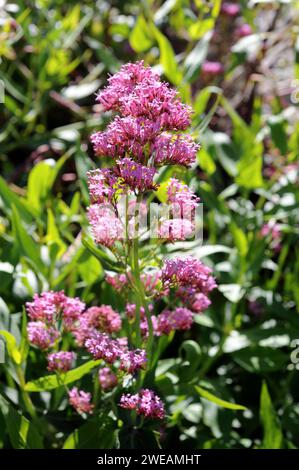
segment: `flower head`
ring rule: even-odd
[[[95,330],[93,330],[85,342],[85,346],[88,351],[92,354],[95,359],[104,359],[108,363],[113,363],[119,358],[121,354],[123,349],[118,341],[113,339],[105,333],[101,333]]]
[[[156,137],[151,147],[151,150],[154,154],[154,159],[155,165],[161,165],[172,164],[186,166],[187,167],[196,162],[196,154],[200,146],[194,142],[190,135],[175,135],[165,132]]]
[[[214,278],[211,274],[211,269],[195,258],[190,256],[183,258],[180,257],[166,260],[165,264],[162,270],[162,282],[167,287],[182,287],[180,286],[192,287],[205,294],[206,294],[216,287],[216,283]]]
[[[48,292],[44,292],[39,295],[35,294],[32,302],[27,302],[26,307],[29,316],[31,320],[41,321],[53,326],[58,320],[62,318],[64,325],[67,329],[71,328],[73,324],[79,317],[85,308],[85,304],[78,298],[67,297],[63,291],[57,292],[50,291]]]
[[[59,337],[59,333],[53,326],[48,326],[44,323],[40,321],[33,322],[29,322],[27,326],[27,332],[29,341],[35,346],[42,350],[46,350],[53,346],[55,342]]]
[[[145,350],[139,349],[135,349],[137,350],[126,351],[121,354],[120,359],[120,369],[126,371],[127,373],[134,374],[136,371],[145,367],[147,361],[146,354]]]
[[[165,412],[164,405],[162,401],[152,390],[147,389],[143,389],[138,393],[134,395],[128,394],[122,395],[120,402],[120,407],[131,410],[136,410],[137,414],[142,415],[148,418],[159,419],[163,419],[165,416]]]
[[[48,354],[47,358],[48,360],[48,367],[47,367],[49,371],[58,372],[66,372],[72,368],[72,365],[75,360],[76,356],[75,352],[60,351],[59,352]]]
[[[96,243],[109,247],[113,246],[116,240],[120,240],[123,236],[123,227],[121,222],[116,215],[112,209],[108,206],[106,207],[98,204],[94,204],[88,208],[88,219],[91,225],[92,229],[91,228],[92,234]]]
[[[214,61],[206,61],[202,64],[202,68],[201,69],[204,74],[212,76],[216,76],[221,74],[224,72],[224,68],[222,64],[220,62]]]
[[[119,174],[123,182],[124,183],[129,186],[131,190],[135,191],[144,192],[150,190],[156,190],[159,186],[152,181],[154,177],[156,172],[156,168],[144,166],[128,158],[124,158],[117,161]]]
[[[99,370],[99,382],[101,387],[104,391],[108,391],[112,389],[117,386],[118,382],[117,376],[113,373],[109,367],[104,367]]]
[[[75,410],[79,413],[91,414],[93,411],[94,406],[91,402],[91,394],[78,389],[77,387],[73,387],[68,393],[69,397],[69,403],[73,406]]]
[[[157,320],[157,334],[159,335],[164,334],[168,335],[171,331],[180,330],[187,330],[191,328],[193,321],[193,312],[187,309],[188,308],[179,307],[172,311],[168,310],[164,310],[161,314],[158,315]]]
[[[118,178],[110,168],[100,169],[92,170],[87,173],[88,179],[88,183],[89,191],[92,203],[102,204],[107,202],[111,203],[116,194],[117,191],[119,191],[120,187],[118,180]]]
[[[118,312],[114,311],[110,305],[102,305],[98,307],[96,306],[87,309],[84,315],[88,327],[97,329],[103,332],[109,333],[118,332],[121,328],[121,318]]]

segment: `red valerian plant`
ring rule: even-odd
[[[190,124],[191,109],[182,103],[178,93],[161,80],[151,69],[140,62],[124,65],[117,74],[109,78],[109,85],[97,95],[97,100],[106,110],[118,113],[105,131],[95,133],[90,137],[97,157],[108,157],[112,165],[91,171],[87,175],[91,203],[87,214],[96,248],[113,272],[107,272],[106,280],[123,298],[124,310],[118,313],[111,305],[86,306],[80,299],[67,297],[64,292],[43,292],[26,305],[30,321],[27,327],[29,342],[47,354],[48,370],[57,374],[60,382],[66,386],[70,405],[82,416],[97,412],[98,397],[76,387],[69,390],[64,377],[76,362],[76,352],[84,351],[99,363],[94,394],[100,388],[104,394],[116,390],[117,409],[132,410],[139,416],[163,420],[167,411],[153,380],[149,381],[166,344],[163,337],[171,341],[175,331],[183,331],[192,328],[195,313],[200,313],[210,306],[209,293],[217,286],[210,268],[192,256],[163,259],[160,248],[166,243],[188,238],[194,231],[194,214],[200,200],[185,183],[171,177],[166,184],[166,202],[171,208],[171,217],[156,221],[158,228],[153,242],[147,228],[142,232],[140,218],[147,218],[148,205],[155,197],[158,189],[162,167],[173,165],[188,167],[194,163],[199,146],[184,132]],[[124,218],[121,213],[120,201],[124,201]],[[71,350],[65,350],[65,345],[70,345]],[[147,388],[150,381],[154,389]]]

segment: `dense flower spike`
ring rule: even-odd
[[[99,372],[98,376],[100,385],[103,390],[107,392],[117,386],[118,382],[117,376],[113,373],[109,367],[104,367],[99,370]]]
[[[76,354],[74,352],[60,351],[61,352],[52,353],[47,356],[48,362],[48,370],[54,372],[66,372],[71,369],[74,362],[76,358]]]
[[[114,244],[116,240],[122,239],[124,230],[122,223],[111,209],[110,207],[106,207],[98,204],[94,204],[88,208],[88,218],[90,223],[92,227],[92,234],[96,243],[101,244],[105,246],[110,247]]]
[[[34,322],[29,322],[27,326],[27,332],[29,341],[34,345],[40,349],[46,350],[53,346],[55,342],[59,337],[59,332],[53,327],[49,327],[44,323],[40,321]]]
[[[157,335],[165,334],[167,335],[171,332],[177,330],[187,330],[191,328],[193,321],[193,312],[192,312],[186,308],[179,307],[172,311],[168,310],[164,310],[161,314],[158,315],[157,322]]]
[[[78,389],[77,387],[73,387],[68,393],[69,397],[69,402],[74,408],[78,413],[91,414],[93,411],[94,406],[91,402],[91,394]]]
[[[163,419],[165,416],[165,412],[164,405],[162,401],[152,390],[147,389],[143,389],[138,393],[134,395],[128,394],[122,395],[120,402],[120,406],[125,409],[136,410],[138,415],[142,415],[148,418],[159,419]]]
[[[183,258],[180,257],[166,260],[165,264],[162,270],[162,282],[167,287],[182,287],[180,286],[192,287],[205,294],[208,293],[216,287],[216,283],[214,278],[211,274],[212,270],[197,259],[190,256]]]

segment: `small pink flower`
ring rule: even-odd
[[[250,25],[246,23],[244,23],[242,24],[236,28],[235,33],[238,38],[240,38],[248,36],[252,34],[252,29]]]
[[[158,315],[157,320],[157,331],[158,335],[166,334],[167,336],[171,332],[177,330],[187,330],[191,328],[193,321],[193,312],[187,309],[188,308],[179,307],[172,311],[168,310],[164,310],[161,314]]]
[[[29,341],[34,345],[40,349],[46,350],[53,346],[55,342],[59,337],[59,333],[54,327],[48,326],[44,323],[40,321],[34,322],[29,322],[27,326],[27,332]]]
[[[189,187],[175,178],[171,178],[167,186],[167,197],[168,203],[174,205],[175,216],[177,211],[176,207],[179,209],[179,215],[184,217],[185,212],[187,215],[198,206],[200,199],[191,191]]]
[[[113,373],[109,367],[104,367],[99,370],[99,382],[101,387],[104,391],[108,391],[112,389],[117,386],[118,382],[117,376]]]
[[[216,283],[214,277],[211,276],[211,269],[195,258],[190,256],[185,258],[179,258],[181,257],[166,260],[162,272],[162,282],[167,287],[192,287],[205,294],[206,294],[216,287]]]
[[[164,405],[162,401],[152,390],[147,389],[143,389],[138,393],[134,395],[128,394],[122,395],[120,402],[120,406],[125,409],[136,410],[138,415],[142,415],[148,418],[159,419],[164,419],[165,413]]]
[[[202,64],[202,68],[201,69],[204,74],[214,76],[220,75],[224,72],[224,68],[222,64],[220,62],[212,61],[206,61]]]
[[[117,340],[112,339],[109,335],[94,330],[85,341],[85,346],[88,351],[92,354],[95,359],[104,359],[108,363],[113,363],[119,358],[123,351],[123,349]]]
[[[180,219],[173,219],[167,220],[162,221],[158,230],[158,237],[169,241],[173,241],[184,240],[193,236],[194,236],[194,224],[188,220]]]
[[[196,160],[196,155],[198,150],[200,146],[194,142],[191,136],[185,135],[176,135],[165,133],[161,133],[155,140],[152,145],[151,149],[154,154],[154,159],[155,165],[164,164],[162,165],[170,164],[188,166],[192,165]]]
[[[92,227],[91,231],[94,239],[97,244],[101,244],[108,247],[112,247],[117,239],[118,240],[123,238],[124,229],[121,222],[117,217],[112,209],[98,204],[94,204],[88,208],[88,219]]]
[[[227,16],[234,17],[238,15],[240,11],[240,7],[238,4],[230,2],[223,2],[221,8],[221,12],[227,15]]]
[[[60,352],[53,353],[48,355],[47,357],[48,361],[48,367],[47,367],[49,371],[58,372],[66,372],[71,369],[74,362],[76,358],[76,354],[73,352],[60,351]]]
[[[92,414],[94,406],[91,402],[91,394],[78,389],[77,387],[73,387],[68,393],[69,397],[69,402],[71,406],[73,406],[75,410],[79,413]]]
[[[131,190],[140,192],[144,192],[150,190],[154,190],[158,189],[158,185],[153,182],[154,177],[156,172],[156,168],[144,166],[128,158],[124,158],[117,161],[119,173],[120,177],[125,184],[128,185]]]
[[[121,329],[121,318],[118,312],[114,311],[111,306],[107,305],[102,305],[98,307],[96,306],[87,309],[83,315],[86,320],[88,327],[98,329],[104,332],[110,333],[117,332]]]
[[[127,373],[134,374],[137,370],[145,368],[147,360],[145,351],[141,349],[135,349],[137,350],[127,351],[122,353],[120,357],[120,370],[123,370],[127,372]]]

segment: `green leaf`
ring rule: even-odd
[[[84,251],[78,262],[78,271],[80,275],[86,284],[90,286],[95,282],[101,280],[104,274],[103,269],[101,264],[96,257],[91,254],[89,250],[84,250]]]
[[[244,406],[228,402],[217,397],[210,392],[203,388],[199,386],[195,386],[195,390],[199,393],[200,396],[212,402],[221,407],[234,410],[245,410],[248,409]]]
[[[58,377],[55,375],[50,375],[41,377],[33,381],[28,382],[25,386],[25,390],[29,392],[37,392],[54,389],[63,385],[68,384],[80,379],[94,368],[98,366],[101,362],[101,360],[90,360],[84,364]]]
[[[28,207],[27,207],[25,199],[20,197],[11,190],[3,178],[0,175],[0,196],[4,203],[3,209],[9,208],[11,211],[13,204],[17,209],[21,218],[28,223],[31,222],[35,215],[34,211]]]
[[[67,157],[62,157],[56,162],[52,159],[48,159],[40,162],[34,166],[29,175],[28,182],[27,195],[27,199],[30,205],[40,213],[43,211],[44,207],[50,191],[59,172]]]
[[[257,138],[255,133],[248,127],[244,121],[233,108],[229,102],[222,95],[222,102],[224,107],[232,121],[234,126],[233,135],[236,149],[239,153],[240,157],[237,167],[238,173],[236,176],[236,183],[244,187],[249,189],[263,187],[262,169],[263,161],[263,145]]]
[[[120,271],[120,270],[117,265],[117,262],[103,250],[99,247],[95,245],[92,239],[85,234],[83,234],[82,238],[82,242],[85,247],[99,260],[100,260],[104,267],[109,266],[107,267],[116,271]]]
[[[242,230],[236,223],[232,221],[229,225],[232,234],[234,239],[234,243],[237,248],[239,253],[241,257],[246,257],[246,256],[248,252],[248,243],[247,238],[245,234]]]
[[[205,59],[207,55],[208,51],[209,43],[212,36],[212,32],[210,31],[204,35],[202,39],[201,39],[187,56],[185,60],[184,67],[184,77],[187,81],[191,82],[197,79],[201,66]]]
[[[98,421],[86,423],[69,435],[64,444],[62,449],[109,449],[113,448],[115,440],[115,435],[113,430],[107,426],[103,426],[103,420],[96,420]]]
[[[179,375],[182,381],[186,382],[193,378],[195,372],[197,368],[200,363],[202,356],[201,349],[198,343],[192,340],[187,340],[182,343],[179,352],[183,362],[180,366],[179,371]]]
[[[51,209],[48,209],[47,214],[47,233],[46,240],[50,248],[55,244],[57,247],[57,251],[56,255],[58,258],[65,252],[66,248],[66,246],[61,237],[59,233],[58,227],[57,227],[54,215]]]
[[[153,33],[158,43],[160,52],[160,62],[163,67],[164,73],[167,79],[175,85],[179,85],[183,78],[182,73],[180,72],[172,46],[168,39],[162,34],[156,26],[152,23],[150,26]]]
[[[9,355],[14,361],[17,365],[21,365],[21,354],[18,348],[17,343],[15,338],[12,334],[7,331],[3,330],[0,330],[0,335],[4,337],[6,341],[7,351]]]
[[[262,448],[267,449],[278,449],[282,448],[283,440],[283,436],[280,423],[273,406],[269,392],[267,386],[265,382],[263,382],[261,391],[260,406],[260,416],[263,427],[264,433]]]
[[[130,44],[134,51],[138,53],[147,51],[151,47],[153,43],[150,30],[148,24],[143,16],[144,15],[139,15],[136,22],[134,27],[130,35],[129,40]]]
[[[264,347],[256,346],[254,347],[249,347],[236,352],[232,354],[234,361],[238,363],[244,369],[251,373],[259,373],[272,372],[278,370],[282,370],[286,365],[288,360],[288,356],[279,350],[274,349],[269,347]]]
[[[28,235],[28,232],[23,226],[17,209],[13,204],[12,209],[12,230],[15,242],[15,246],[19,249],[20,255],[26,256],[35,266],[37,271],[40,271],[41,273],[45,273],[45,266],[41,259],[40,254],[40,249],[38,244],[34,241],[30,235]]]
[[[7,430],[11,443],[12,447],[16,449],[43,449],[43,443],[40,434],[32,423],[26,418],[21,414],[15,410],[13,406],[0,394],[0,411],[2,411],[5,421]]]

